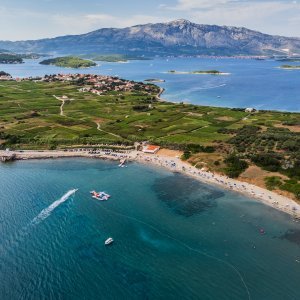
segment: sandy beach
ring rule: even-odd
[[[15,154],[15,160],[42,159],[63,158],[82,157],[114,160],[118,161],[122,159],[126,159],[129,161],[136,161],[140,163],[153,165],[165,168],[173,172],[179,172],[202,182],[214,185],[237,192],[258,200],[266,205],[289,214],[296,219],[300,219],[300,204],[289,198],[277,194],[273,192],[251,184],[243,182],[210,172],[200,170],[181,160],[180,158],[171,156],[146,154],[140,151],[133,151],[113,152],[109,150],[97,150],[92,152],[86,148],[77,150],[57,151],[59,150],[49,151],[51,150],[43,151],[0,151],[0,157],[7,157]]]

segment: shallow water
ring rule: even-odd
[[[16,77],[24,77],[60,73],[88,73],[112,75],[116,75],[128,79],[136,80],[140,81],[151,78],[159,78],[167,81],[164,83],[156,83],[166,89],[163,98],[170,101],[179,102],[183,101],[196,104],[227,107],[253,107],[257,109],[266,109],[290,111],[300,111],[300,70],[285,70],[277,68],[284,63],[272,60],[266,60],[262,61],[246,59],[223,59],[201,58],[171,58],[169,59],[158,59],[147,61],[132,61],[128,63],[111,63],[99,62],[99,66],[87,69],[68,69],[42,65],[38,64],[38,61],[30,60],[26,60],[26,63],[21,65],[0,65],[0,70],[6,71]],[[210,70],[215,69],[224,72],[232,73],[228,76],[201,75],[183,74],[168,74],[167,71],[172,70],[183,71]]]
[[[0,299],[221,299],[260,299],[300,299],[300,262],[300,250],[299,239],[300,225],[292,221],[289,216],[241,195],[197,182],[180,174],[173,174],[168,171],[134,163],[125,168],[118,168],[114,162],[83,159],[60,159],[62,160],[28,161],[0,165]],[[108,202],[97,202],[90,197],[89,192],[93,189],[106,191],[113,196]],[[75,195],[57,202],[53,210],[48,208],[73,188],[79,188]],[[114,246],[105,247],[103,243],[111,235],[115,240]],[[37,223],[32,221],[45,209],[49,213]],[[260,228],[265,228],[266,235],[260,235]]]

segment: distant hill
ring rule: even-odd
[[[243,28],[225,26],[207,25],[201,25],[190,22],[186,20],[176,20],[176,21],[165,23],[139,25],[122,29],[110,28],[100,29],[86,34],[78,35],[71,35],[47,39],[14,42],[4,41],[0,41],[0,47],[11,51],[20,52],[56,53],[65,54],[79,54],[94,53],[109,54],[114,53],[138,55],[218,55],[232,56],[233,55],[266,55],[295,53],[300,55],[300,38],[294,38],[278,36],[274,36]]]

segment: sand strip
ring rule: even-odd
[[[178,158],[159,155],[148,155],[138,151],[127,151],[122,153],[100,150],[93,152],[83,149],[78,150],[58,151],[16,151],[12,152],[0,151],[0,157],[15,154],[17,160],[38,159],[63,158],[80,157],[95,158],[115,160],[126,159],[130,161],[135,161],[166,168],[173,172],[179,172],[205,183],[216,185],[229,190],[235,191],[256,199],[269,206],[289,214],[295,218],[300,220],[300,204],[291,199],[277,194],[273,192],[254,185],[209,172],[202,171],[182,161]]]

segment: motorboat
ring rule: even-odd
[[[105,245],[109,245],[113,243],[114,242],[113,238],[109,237],[111,238],[109,238],[105,241]]]

